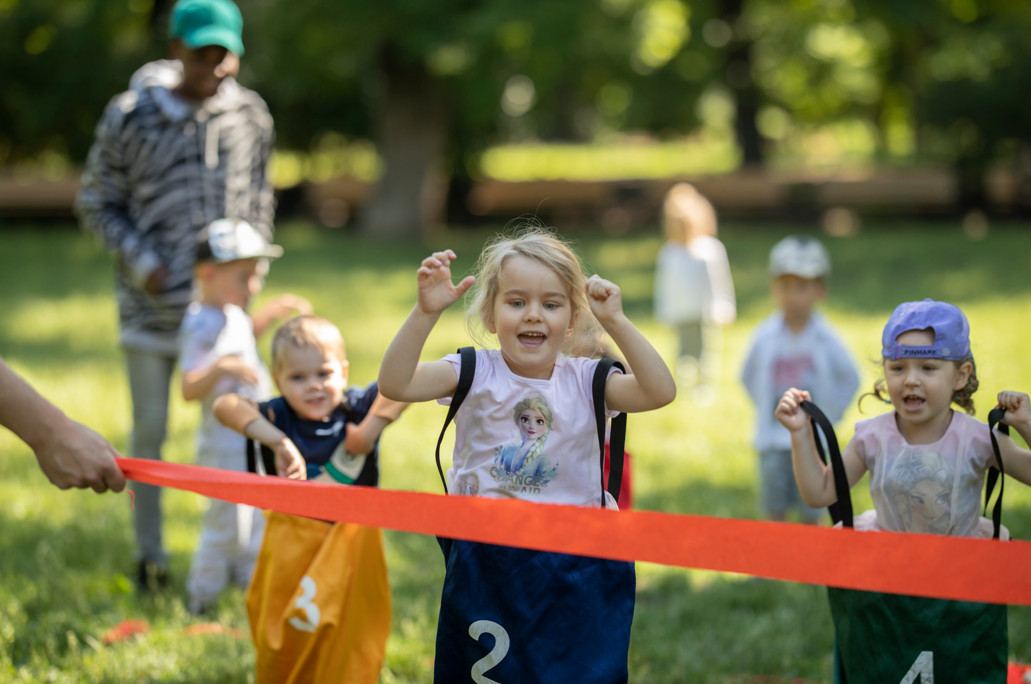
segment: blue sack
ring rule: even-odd
[[[524,549],[438,537],[446,565],[435,647],[434,683],[472,682],[476,684],[614,684],[628,681],[628,654],[635,601],[636,581],[634,563]],[[474,350],[461,348],[462,360],[459,382],[437,445],[437,466],[447,491],[439,456],[440,441],[470,386],[475,366]],[[594,375],[594,401],[602,456],[605,437],[604,386],[612,360],[604,359]],[[622,454],[626,415],[612,419],[611,454]],[[608,478],[608,492],[618,499],[623,459],[616,458]]]
[[[611,684],[628,681],[627,660],[635,600],[636,574],[633,563],[491,545],[459,540],[439,539],[447,563],[436,639],[435,682],[463,682]]]

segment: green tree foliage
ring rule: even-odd
[[[152,39],[148,29],[149,2],[139,0],[91,2],[84,0],[0,0],[0,73],[4,74],[0,97],[0,166],[51,151],[77,159],[83,159],[91,141],[93,129],[103,107],[114,94],[126,88],[129,77],[145,58],[160,56],[164,47]]]

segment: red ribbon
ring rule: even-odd
[[[195,492],[210,497],[305,517],[554,552],[746,574],[774,579],[871,591],[993,603],[1031,605],[1031,543],[916,534],[859,531],[783,523],[642,511],[616,511],[519,501],[398,491],[290,480],[159,461],[124,458],[118,460],[127,478],[141,482]]]

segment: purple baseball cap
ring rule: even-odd
[[[895,309],[885,327],[882,336],[882,356],[887,359],[910,358],[936,358],[946,360],[963,361],[971,358],[968,321],[960,309],[949,303],[925,299],[921,301],[902,303]],[[897,338],[906,331],[931,329],[934,335],[934,343],[929,346],[906,346],[897,343]]]

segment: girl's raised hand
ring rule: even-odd
[[[595,274],[586,281],[585,289],[592,312],[601,324],[612,319],[622,313],[621,291],[619,287]]]
[[[1006,410],[1002,420],[1006,424],[1018,429],[1023,425],[1031,429],[1031,401],[1026,393],[1011,391],[1002,391],[997,395],[998,407]]]
[[[784,394],[775,408],[775,416],[789,431],[793,432],[809,427],[809,417],[800,406],[801,402],[805,400],[811,401],[810,392],[790,387]]]
[[[451,249],[434,253],[422,261],[421,265],[417,272],[418,290],[418,307],[423,313],[434,314],[442,312],[461,297],[475,281],[474,276],[467,276],[457,286],[453,285],[450,264],[457,256]]]

